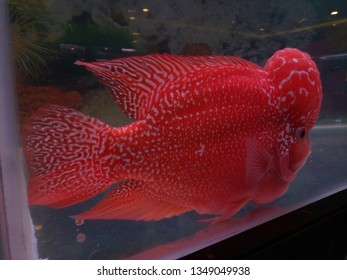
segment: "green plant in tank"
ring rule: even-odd
[[[84,48],[91,53],[97,56],[102,52],[106,50],[112,56],[116,55],[117,56],[122,55],[122,48],[134,48],[135,42],[134,38],[131,33],[127,30],[120,28],[109,23],[106,23],[98,25],[93,22],[83,23],[70,22],[66,27],[63,35],[60,41],[67,44],[77,45]]]
[[[12,38],[14,60],[16,65],[17,70],[23,79],[36,79],[40,74],[47,67],[47,63],[49,59],[53,58],[56,52],[53,48],[49,47],[49,38],[52,33],[53,23],[45,14],[45,5],[43,1],[37,0],[9,0],[10,19]]]

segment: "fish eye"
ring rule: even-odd
[[[305,137],[306,133],[306,129],[303,127],[298,127],[295,131],[295,136],[298,140],[302,140]]]

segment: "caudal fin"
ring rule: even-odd
[[[107,136],[112,128],[95,119],[85,115],[75,110],[55,105],[49,105],[41,108],[33,115],[29,123],[24,126],[23,133],[23,145],[30,174],[28,195],[30,205],[46,205],[57,208],[68,206],[85,200],[96,195],[109,187],[113,183],[107,177],[100,164],[100,147],[104,146]]]

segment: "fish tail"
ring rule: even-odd
[[[41,108],[34,114],[29,122],[23,127],[23,145],[29,171],[30,175],[28,194],[29,205],[47,205],[55,208],[59,208],[78,203],[94,196],[108,188],[115,181],[107,175],[107,168],[103,167],[100,159],[105,153],[110,140],[111,131],[113,128],[91,117],[84,115],[76,110],[54,105],[49,105]]]

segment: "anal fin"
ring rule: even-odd
[[[111,191],[95,206],[89,210],[75,216],[75,218],[109,220],[114,219],[125,220],[148,221],[154,220],[154,221],[179,215],[192,209],[165,201],[152,197],[146,193],[147,183],[143,181],[130,180],[121,184]]]
[[[199,222],[210,222],[213,224],[223,221],[231,217],[235,214],[249,202],[251,200],[247,197],[245,198],[244,198],[239,201],[235,202],[235,204],[230,207],[231,208],[221,215],[217,217],[215,217],[199,220]]]

